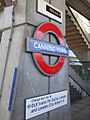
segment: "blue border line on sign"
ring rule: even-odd
[[[15,68],[14,71],[13,79],[11,91],[10,96],[9,102],[8,111],[11,111],[12,104],[14,92],[16,80],[17,72],[17,68]]]

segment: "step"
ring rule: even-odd
[[[88,47],[87,46],[79,47],[74,47],[68,46],[72,49],[70,50],[74,50],[73,51],[77,56],[77,53],[81,53],[87,51],[88,51]]]
[[[69,37],[67,36],[71,36],[75,35],[80,34],[79,31],[80,30],[74,30],[76,31],[66,32],[66,36]]]
[[[74,24],[74,26],[66,28],[66,33],[69,32],[77,30],[77,28]]]
[[[82,49],[86,49],[84,48],[88,49],[87,45],[77,46],[71,46],[70,44],[70,47],[74,49],[79,49],[77,48]]]
[[[71,16],[67,14],[66,15],[66,19],[71,19]]]
[[[73,21],[70,21],[66,22],[66,28],[69,27],[70,27],[74,26],[74,22]]]
[[[73,85],[69,85],[70,87],[70,96],[71,102],[73,102],[77,100],[81,99],[82,95],[80,92],[79,94],[79,92],[76,87],[75,89]]]
[[[70,36],[67,37],[66,35],[66,40],[70,40],[68,41],[73,40],[77,40],[82,39],[82,37],[79,33],[78,35]]]
[[[83,43],[81,42],[87,43],[83,41],[85,40],[82,38],[83,39],[74,40],[70,40],[66,39],[66,42],[69,44],[76,44]]]
[[[73,48],[75,47],[79,47],[88,46],[84,43],[79,43],[75,44],[68,44],[69,46]]]

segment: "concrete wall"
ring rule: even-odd
[[[15,19],[13,32],[12,39],[12,40],[9,44],[9,35],[11,31],[10,27],[12,23],[12,6],[5,9],[4,11],[5,19],[5,23],[3,27],[4,32],[3,33],[2,40],[0,41],[4,42],[3,45],[5,44],[3,52],[1,52],[1,55],[6,54],[5,55],[5,58],[3,55],[3,60],[1,59],[2,58],[0,55],[0,59],[2,60],[1,68],[2,66],[4,70],[0,73],[2,73],[0,77],[3,78],[2,95],[0,101],[0,116],[1,120],[24,120],[24,99],[28,97],[40,96],[41,95],[59,91],[68,90],[68,104],[62,107],[49,112],[41,115],[31,119],[40,120],[61,120],[70,120],[70,101],[69,94],[68,73],[68,62],[67,58],[65,58],[65,62],[63,67],[58,74],[54,75],[53,77],[49,77],[42,74],[37,68],[33,60],[32,55],[31,53],[25,53],[25,37],[29,36],[33,37],[34,32],[39,24],[50,21],[59,27],[63,35],[65,35],[65,1],[61,0],[60,1],[56,0],[44,0],[49,3],[50,3],[54,6],[59,9],[63,12],[63,23],[61,24],[47,17],[36,12],[36,0],[26,0],[28,1],[22,0],[17,0],[17,4],[14,11],[14,17]],[[14,94],[13,105],[10,113],[8,110],[8,107],[12,83],[14,70],[15,66],[16,67],[18,68],[18,72],[17,83],[15,87],[16,88]],[[56,62],[56,57],[53,57],[49,58],[48,56],[44,56],[44,60],[48,63],[50,62],[52,64]],[[56,41],[54,37],[49,35],[46,35],[44,39],[48,39],[54,43],[56,43]],[[9,47],[9,52],[7,55],[8,49],[8,45]],[[9,56],[7,60],[6,56]],[[7,37],[7,42],[5,41],[6,39]]]
[[[25,12],[24,12],[26,7],[24,3],[27,3],[23,0],[22,5],[20,0],[17,1],[17,6],[16,6],[14,11],[15,15],[15,20],[13,29],[13,33],[11,38],[11,42],[10,39],[11,33],[12,17],[13,6],[8,7],[4,9],[5,10],[0,13],[0,31],[2,31],[2,36],[0,46],[0,90],[1,94],[0,103],[0,120],[10,120],[10,114],[11,114],[8,110],[9,101],[11,89],[13,77],[14,72],[14,68],[19,66],[18,65],[19,61],[22,51],[24,51],[24,49],[23,44],[24,46],[23,40],[25,40],[24,37],[24,33],[25,25],[22,23],[25,23]]]
[[[87,62],[85,61],[89,62],[90,60],[90,51],[85,51],[87,52],[79,53],[77,54],[78,58],[82,61],[85,62],[83,61]]]

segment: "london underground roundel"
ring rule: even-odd
[[[40,53],[34,52],[33,55],[36,63],[41,72],[45,74],[46,75],[50,76],[56,74],[58,71],[59,73],[59,71],[62,67],[63,66],[65,57],[64,56],[60,56],[56,64],[54,65],[49,65],[44,61],[42,53]],[[57,28],[59,27],[57,27],[53,24],[49,22],[45,23],[44,23],[39,26],[35,32],[34,37],[35,39],[42,40],[44,36],[45,35],[49,33],[50,33],[57,37],[58,39],[58,43],[63,46],[65,46],[64,39],[59,29]]]

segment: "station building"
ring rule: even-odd
[[[90,0],[29,0],[0,0],[0,120],[62,120],[90,120],[90,96],[89,98],[90,92]]]

